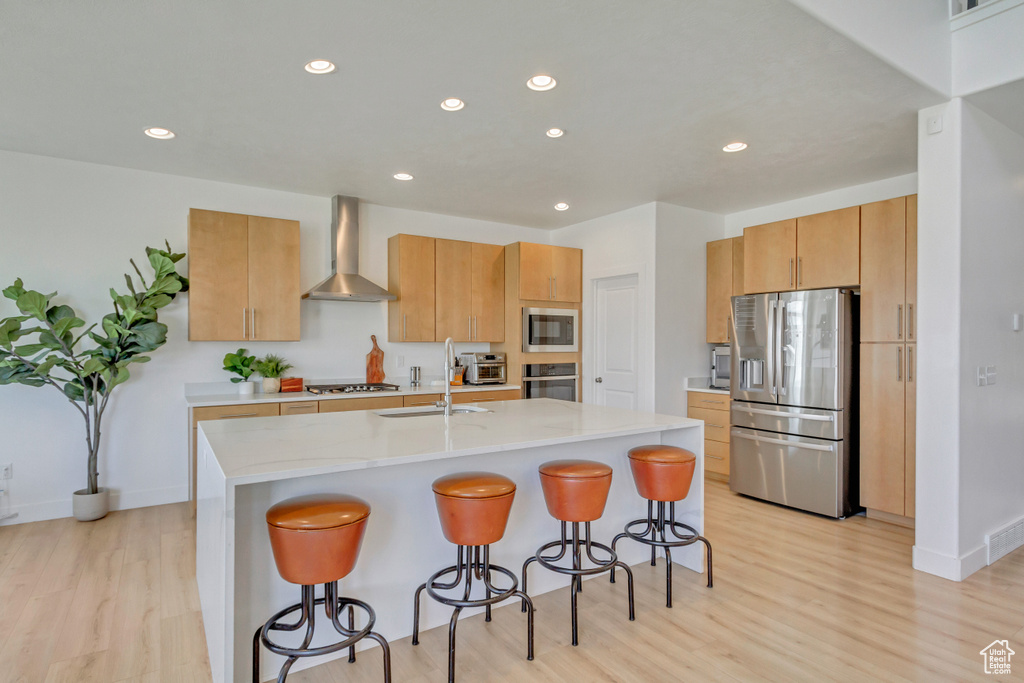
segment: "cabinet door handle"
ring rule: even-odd
[[[255,308],[250,308],[250,317],[251,337],[252,341],[257,339],[256,323],[255,312]]]
[[[233,414],[223,415],[215,419],[220,419],[237,418],[257,416],[257,413],[244,413],[240,414]]]
[[[731,315],[727,317],[727,342],[731,342]]]
[[[552,281],[553,277],[549,276],[549,300],[553,299],[553,286]]]
[[[908,383],[913,381],[913,347],[908,345],[907,350],[907,379]]]
[[[556,276],[552,278],[553,284],[553,299],[557,299],[557,276]]]
[[[710,423],[706,423],[705,422],[706,426],[716,428],[725,428],[721,425],[719,425]]]
[[[714,455],[706,453],[705,452],[705,457],[707,458],[719,460],[723,460],[725,459],[721,456]]]
[[[802,257],[798,257],[797,262],[797,283],[798,287],[802,285]]]
[[[468,328],[469,326],[468,334],[471,342],[473,339],[473,331],[472,316],[468,316],[467,320],[468,322]]]
[[[478,316],[473,316],[473,323],[474,329],[473,334],[474,340],[479,340],[478,327]]]
[[[248,339],[247,332],[247,309],[243,306],[243,340]]]
[[[407,338],[407,314],[403,314],[402,340],[405,341]]]
[[[902,382],[902,346],[897,347],[898,354],[897,363],[897,380]]]
[[[792,289],[794,285],[793,282],[793,258],[789,258],[789,285]]]
[[[907,304],[907,337],[908,341],[913,340],[914,336],[913,329],[914,319],[913,308],[913,304]]]
[[[721,401],[711,400],[701,399],[702,404],[703,403],[716,404],[723,404],[724,402],[725,401]]]
[[[903,308],[902,304],[897,306],[897,339],[902,341],[903,337],[903,326],[902,322],[903,318]]]

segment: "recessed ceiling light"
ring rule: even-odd
[[[441,108],[447,111],[457,111],[464,108],[465,104],[461,99],[455,98],[447,98],[441,102]]]
[[[552,77],[547,75],[536,75],[527,80],[527,86],[531,89],[537,91],[545,91],[553,89],[557,84],[556,80]]]
[[[145,134],[153,138],[165,140],[174,138],[175,134],[171,131],[167,129],[158,127],[153,127],[145,129]]]
[[[564,211],[568,209],[569,208],[569,204],[565,202],[559,202],[554,205],[554,208],[559,211]]]
[[[564,135],[564,130],[559,128],[552,128],[546,131],[546,135],[551,138],[558,138]]]
[[[319,75],[331,73],[336,70],[336,66],[332,62],[325,60],[313,60],[305,65],[305,70],[310,73]]]
[[[734,142],[728,144],[723,147],[723,151],[728,152],[736,152],[741,151],[747,148],[747,144],[742,142]]]
[[[393,176],[396,180],[405,181],[413,180],[414,176],[413,175],[406,173],[397,173]]]

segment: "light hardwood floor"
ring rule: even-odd
[[[995,639],[1007,639],[1019,653],[1014,674],[999,680],[1024,680],[1024,549],[956,584],[910,569],[912,531],[860,516],[841,523],[734,496],[725,485],[711,482],[707,490],[707,534],[715,548],[715,588],[705,589],[703,577],[679,569],[674,582],[675,608],[664,608],[664,567],[635,566],[637,620],[626,620],[624,581],[611,586],[603,579],[587,581],[580,602],[580,647],[569,645],[568,596],[565,589],[537,597],[536,660],[525,661],[525,618],[515,606],[497,608],[489,625],[479,615],[459,622],[458,675],[460,681],[740,681],[987,681],[979,651]],[[186,504],[113,513],[100,522],[83,524],[67,519],[0,528],[0,681],[90,681],[142,683],[208,681],[210,677],[194,576],[194,532]],[[445,627],[425,632],[414,649],[407,638],[392,644],[395,682],[445,681],[447,647]],[[356,664],[340,660],[289,676],[293,683],[381,682],[380,652],[375,648],[360,653]]]

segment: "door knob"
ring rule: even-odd
[[[603,378],[601,377],[597,377],[595,380],[596,383],[601,383],[603,382]]]

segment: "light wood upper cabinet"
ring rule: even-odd
[[[754,293],[788,291],[796,289],[797,227],[796,218],[773,223],[745,228],[743,236],[744,249],[743,272],[745,293]]]
[[[743,236],[732,238],[732,296],[746,294],[744,272],[744,255],[745,253]]]
[[[472,290],[473,271],[472,266],[473,244],[469,242],[441,239],[435,239],[435,339],[442,340],[450,337],[456,342],[471,342],[473,333]]]
[[[803,217],[797,219],[797,244],[796,289],[800,290],[833,287],[844,287],[857,286],[860,282],[860,206],[855,206],[834,211]]]
[[[907,418],[906,405],[908,361],[908,347],[904,344],[865,343],[860,345],[860,504],[867,508],[904,516],[906,511],[907,463],[906,455],[907,435]]]
[[[861,285],[861,342],[916,342],[916,288],[917,236],[916,195],[877,202],[862,206]]]
[[[706,342],[711,343],[725,343],[729,341],[730,330],[731,300],[734,283],[734,255],[735,243],[732,238],[707,242],[706,247]]]
[[[906,304],[905,314],[906,340],[914,343],[917,339],[916,311],[917,307],[917,195],[906,196]]]
[[[294,221],[192,209],[189,214],[188,246],[190,287],[189,298],[189,340],[194,341],[297,341],[300,337],[300,242],[299,223]]]
[[[472,292],[473,340],[483,342],[503,342],[505,334],[504,310],[505,302],[505,259],[503,246],[478,243],[472,243]]]
[[[412,341],[435,341],[435,238],[399,234],[388,239],[388,289],[398,298],[388,303],[389,317],[389,342]]]
[[[574,303],[582,301],[582,250],[571,248],[520,242],[519,299],[524,300],[554,301]]]
[[[905,418],[905,435],[904,470],[905,474],[904,489],[904,516],[911,518],[915,517],[916,493],[916,377],[917,370],[916,363],[916,344],[906,344]]]

